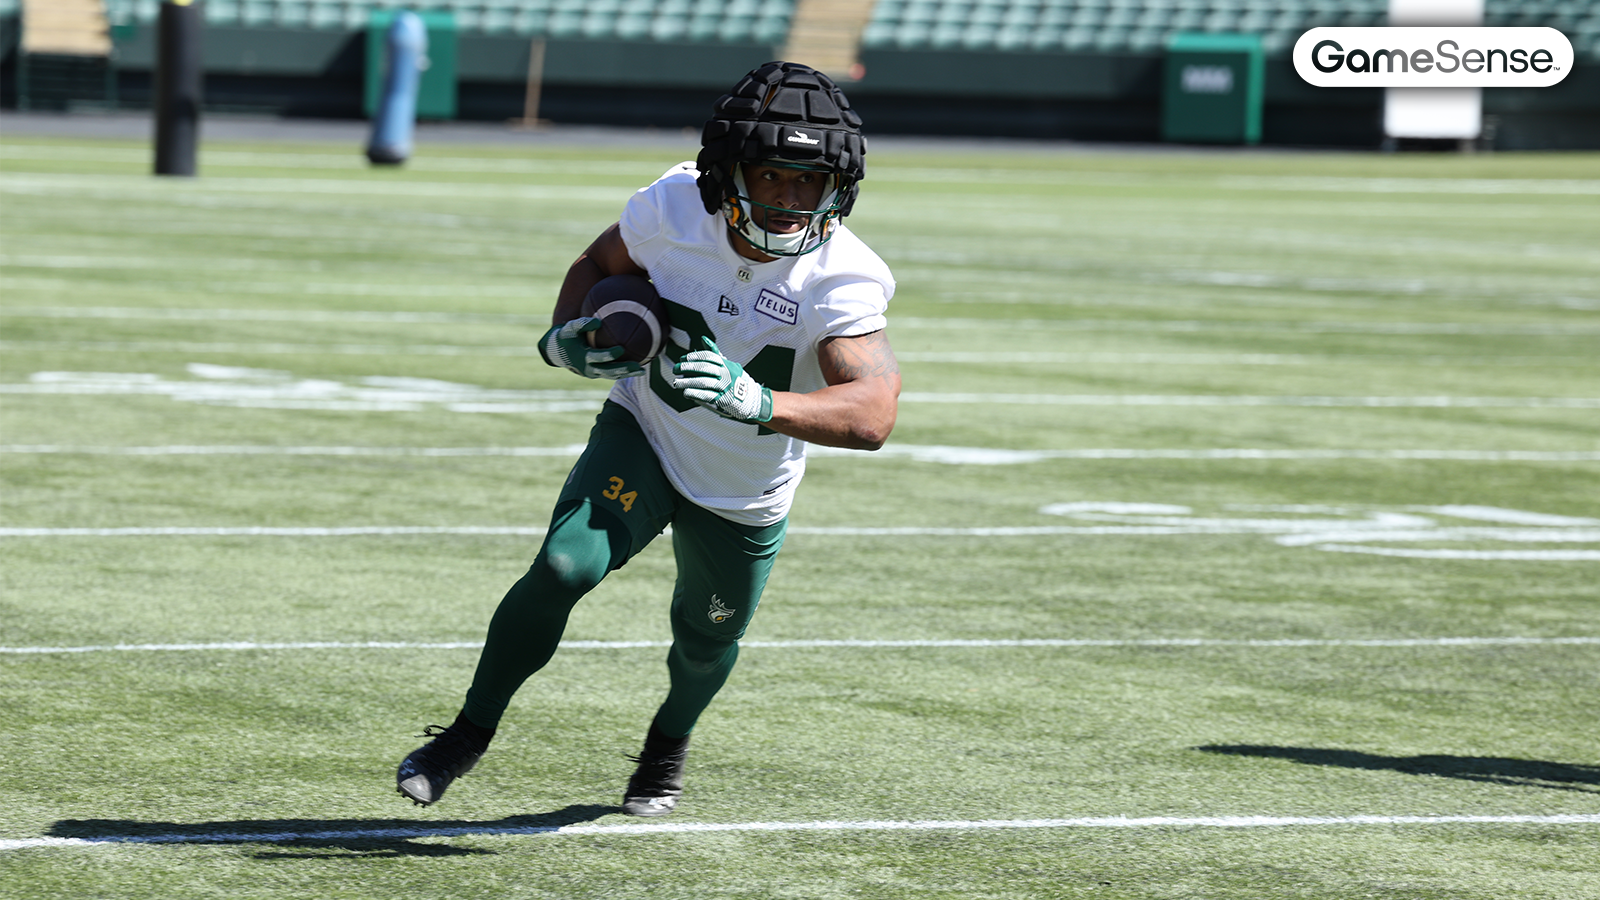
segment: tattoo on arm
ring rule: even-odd
[[[834,383],[872,379],[888,379],[899,375],[898,363],[885,333],[879,331],[854,338],[842,338],[831,341],[828,348],[828,361],[832,370],[829,381]]]

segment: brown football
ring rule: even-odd
[[[635,275],[614,275],[601,280],[589,291],[581,307],[582,316],[600,318],[603,323],[600,328],[585,335],[591,346],[602,348],[620,346],[624,348],[623,359],[644,363],[656,357],[663,348],[670,320],[664,303],[649,280]]]

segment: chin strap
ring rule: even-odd
[[[754,201],[749,199],[749,191],[740,168],[736,168],[733,177],[736,194],[725,199],[723,209],[729,228],[742,237],[758,250],[772,256],[788,257],[804,255],[820,247],[832,234],[837,224],[835,205],[839,192],[836,186],[824,199],[819,210],[793,211],[807,213],[807,222],[804,228],[790,234],[779,234],[767,231],[756,224],[753,214]],[[765,207],[771,211],[778,208]]]

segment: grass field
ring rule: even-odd
[[[670,547],[661,540],[580,604],[557,660],[520,693],[489,756],[436,807],[415,809],[393,794],[393,769],[423,726],[454,714],[494,604],[525,568],[604,389],[542,365],[533,348],[566,265],[638,187],[690,151],[425,145],[402,171],[369,171],[352,145],[208,143],[197,180],[154,180],[142,143],[11,137],[0,140],[0,504],[0,897],[191,898],[1600,898],[1600,158],[1593,154],[1464,156],[934,149],[882,142],[851,224],[897,272],[890,332],[906,389],[892,444],[879,454],[817,452],[792,517],[791,536],[733,679],[698,728],[686,798],[673,818],[642,823],[615,812],[637,743],[663,691]]]

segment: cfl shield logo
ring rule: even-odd
[[[727,607],[715,593],[711,598],[708,614],[710,621],[716,624],[721,624],[733,616],[737,611]]]
[[[1570,40],[1557,29],[1545,27],[1318,27],[1305,32],[1294,45],[1293,56],[1296,73],[1309,84],[1321,87],[1428,87],[1451,88],[1484,87],[1549,87],[1562,81],[1573,66],[1574,53]]]

